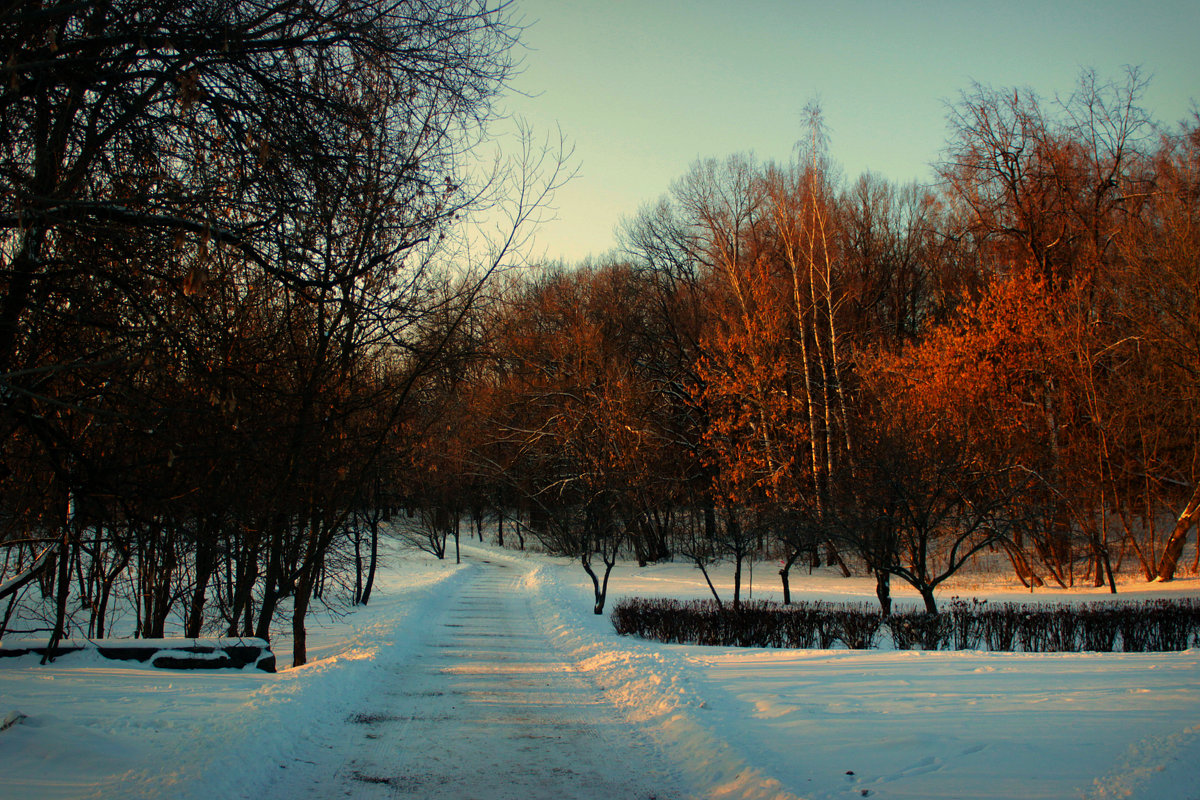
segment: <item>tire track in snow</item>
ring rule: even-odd
[[[424,621],[427,636],[415,656],[387,670],[387,678],[367,705],[332,725],[321,752],[307,768],[291,770],[268,796],[333,798],[440,797],[533,800],[537,798],[648,800],[679,798],[678,775],[646,739],[630,728],[597,688],[580,678],[533,620],[527,596],[518,588],[519,572],[504,564],[479,562],[437,618]]]

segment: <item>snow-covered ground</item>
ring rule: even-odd
[[[0,720],[13,710],[27,717],[0,734],[0,797],[30,800],[45,798],[253,798],[295,760],[305,758],[310,739],[322,726],[342,721],[347,707],[376,689],[387,665],[406,658],[418,647],[422,621],[450,596],[466,568],[415,555],[396,562],[381,578],[370,606],[340,619],[317,617],[311,623],[308,665],[270,675],[257,670],[171,671],[79,654],[66,655],[50,666],[39,666],[37,656],[0,659]],[[279,639],[275,643],[280,665],[290,664],[290,643]]]
[[[528,662],[559,665],[601,692],[595,706],[630,731],[629,741],[652,755],[606,760],[617,786],[634,764],[664,764],[658,797],[790,798],[794,797],[1029,798],[1127,797],[1183,800],[1200,798],[1200,651],[1166,654],[1028,654],[763,650],[669,646],[615,636],[607,619],[590,614],[590,584],[577,564],[470,545],[461,568],[410,552],[389,569],[370,607],[313,627],[309,665],[271,675],[254,671],[173,672],[70,655],[44,668],[33,657],[0,661],[0,723],[14,710],[26,717],[0,733],[0,796],[27,798],[108,797],[269,797],[298,790],[361,758],[338,743],[368,739],[361,715],[385,691],[426,704],[455,701],[417,686],[457,675],[476,681],[486,671],[466,647],[436,638],[467,624],[485,633],[490,619],[448,621],[473,611],[464,594],[497,563],[509,565],[501,589],[520,601],[504,604],[531,619]],[[683,563],[635,568],[622,563],[614,572],[609,604],[626,595],[702,597],[708,593],[698,572]],[[873,600],[873,581],[795,573],[793,592],[800,599]],[[1029,601],[1031,596],[1006,585],[965,577],[941,597],[960,596]],[[446,740],[479,736],[480,721],[462,713],[430,714]],[[358,783],[363,797],[441,795],[437,786]],[[1129,583],[1123,595],[1200,594],[1200,582],[1190,578],[1167,586]],[[770,565],[759,564],[752,597],[776,598],[778,582]],[[481,798],[503,796],[504,774],[493,774],[466,793]],[[1039,592],[1032,600],[1099,599],[1103,592]],[[495,751],[538,759],[540,750],[498,746]],[[473,684],[461,690],[475,696],[493,689]],[[728,595],[728,574],[718,574],[718,589]],[[275,643],[282,664],[288,661],[285,641]],[[456,646],[469,661],[448,662]],[[916,601],[898,586],[899,602]],[[414,681],[402,692],[396,681]]]

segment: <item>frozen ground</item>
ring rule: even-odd
[[[1037,655],[1022,654],[755,650],[666,646],[616,636],[606,618],[590,615],[590,585],[578,565],[470,546],[461,569],[411,553],[387,577],[371,607],[314,629],[310,665],[272,675],[248,671],[170,672],[69,656],[46,668],[29,658],[0,661],[0,722],[14,710],[26,717],[0,733],[0,795],[13,798],[136,797],[571,797],[613,800],[644,797],[811,798],[1200,798],[1200,653]],[[683,565],[616,568],[610,602],[625,594],[700,597],[707,592],[698,573]],[[872,582],[797,574],[793,582],[800,598],[873,599]],[[1030,595],[968,579],[944,593],[1029,601]],[[1159,594],[1200,594],[1196,580],[1170,585],[1121,587]],[[773,571],[759,564],[753,597],[774,596]],[[1091,592],[1039,593],[1033,600],[1090,597]],[[286,642],[276,642],[286,664]]]

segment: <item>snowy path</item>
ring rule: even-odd
[[[536,798],[619,798],[626,800],[681,797],[677,775],[650,743],[629,728],[600,692],[577,675],[534,622],[526,595],[515,589],[522,572],[513,565],[487,561],[477,563],[456,597],[448,598],[439,616],[427,620],[424,641],[412,658],[389,669],[385,684],[348,719],[335,721],[310,763],[296,764],[264,797],[292,798],[301,797],[439,797],[529,800]]]

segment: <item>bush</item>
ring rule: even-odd
[[[850,650],[874,648],[881,629],[886,625],[896,649],[1021,651],[1028,652],[1112,652],[1177,651],[1200,645],[1200,600],[1192,599],[1076,604],[990,604],[986,601],[953,599],[944,613],[933,615],[915,611],[897,612],[886,619],[866,604],[802,603],[785,606],[761,600],[742,604],[739,608],[721,607],[711,600],[683,601],[668,599],[625,598],[615,606],[611,618],[618,633],[669,643],[751,647],[830,648],[839,642]]]
[[[951,627],[949,614],[929,614],[921,610],[920,612],[898,612],[891,615],[886,622],[895,646],[898,650],[910,650],[919,647],[926,650],[941,650],[949,640]]]
[[[765,601],[744,602],[739,608],[721,607],[711,600],[682,601],[669,599],[627,598],[616,604],[610,616],[618,633],[664,642],[724,646],[808,648],[828,649],[839,641],[852,650],[873,647],[882,619],[881,615],[852,604],[815,603],[785,606]]]

